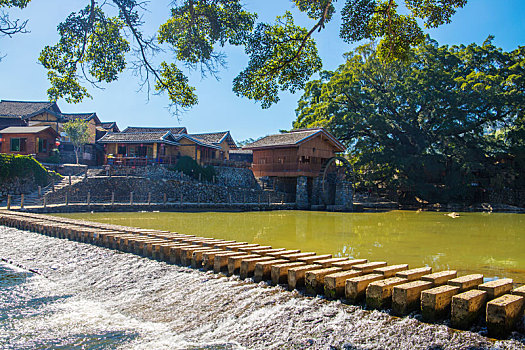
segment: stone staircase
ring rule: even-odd
[[[43,197],[48,194],[53,192],[53,185],[51,184],[41,189],[41,197],[38,193],[38,190],[28,194],[24,194],[24,206],[38,206],[43,205]],[[54,184],[54,191],[60,191],[68,187],[80,182],[84,180],[84,175],[76,175],[71,177],[71,185],[69,180],[69,176],[65,176],[61,181]],[[12,195],[11,206],[19,206],[21,201],[21,195]],[[0,202],[0,207],[7,207],[7,198]],[[95,173],[89,174],[89,171],[87,175],[95,176]],[[93,170],[99,170],[98,168]]]

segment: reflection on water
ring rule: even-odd
[[[67,214],[68,217],[146,228],[161,229],[190,234],[249,242],[322,253],[330,253],[336,256],[345,256],[387,261],[391,264],[407,263],[412,267],[431,265],[435,270],[456,269],[462,274],[475,272],[482,273],[488,278],[509,277],[521,284],[525,283],[525,215],[496,213],[462,213],[456,219],[442,213],[430,212],[394,211],[379,213],[337,213],[294,211],[267,212],[226,213],[222,212],[172,213],[147,212],[137,213],[87,213]]]

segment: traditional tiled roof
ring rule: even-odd
[[[319,134],[325,135],[339,151],[344,151],[345,147],[332,135],[322,128],[315,128],[311,129],[301,129],[295,130],[285,133],[270,135],[262,138],[250,144],[244,146],[243,149],[275,148],[280,147],[285,147],[296,146]]]
[[[64,121],[70,121],[78,119],[89,121],[93,119],[95,119],[95,123],[98,125],[102,124],[101,123],[96,113],[92,112],[93,113],[63,113],[61,114],[64,119]]]
[[[116,132],[120,132],[119,128],[118,127],[116,122],[101,122],[101,127],[106,130],[112,130],[116,129],[115,133]]]
[[[206,142],[203,140],[187,134],[175,134],[177,135],[173,135],[176,141],[179,141],[184,138],[204,147],[212,148],[220,150],[222,149],[221,147],[215,144]]]
[[[25,119],[44,112],[48,112],[55,115],[60,115],[61,112],[58,106],[55,102],[43,101],[14,101],[2,100],[0,103],[0,117],[5,118],[18,118]]]
[[[207,133],[195,134],[190,134],[191,137],[197,138],[204,141],[204,142],[214,144],[219,144],[226,140],[231,148],[236,149],[237,147],[236,143],[235,142],[231,136],[229,131],[226,131],[222,132]]]
[[[108,133],[98,140],[99,143],[167,143],[176,145],[178,144],[175,139],[171,132],[166,132],[163,131],[159,132],[151,132],[129,133]]]
[[[126,129],[121,132],[126,133],[130,133],[151,132],[160,132],[164,131],[165,132],[169,131],[173,134],[179,134],[184,133],[186,135],[187,131],[185,127],[127,127]]]
[[[253,154],[253,151],[249,149],[237,149],[235,150],[230,150],[229,153],[230,154],[249,155]]]
[[[56,134],[58,137],[58,133],[50,126],[33,126],[29,127],[23,126],[19,126],[21,127],[8,127],[0,131],[0,134],[35,134],[48,130],[46,129],[51,129],[52,133]]]

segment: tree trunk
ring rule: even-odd
[[[80,147],[76,147],[75,145],[75,149],[76,163],[78,166],[79,162],[79,158],[78,153],[80,149]]]

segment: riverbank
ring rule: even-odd
[[[469,347],[484,348],[525,349],[525,337],[514,332],[515,339],[494,342],[478,333],[453,331],[446,326],[425,324],[411,317],[399,319],[382,312],[364,310],[360,307],[308,297],[263,283],[256,284],[218,275],[147,259],[86,244],[44,236],[35,233],[1,227],[0,232],[0,256],[40,272],[42,276],[32,276],[9,297],[46,298],[49,302],[23,317],[12,316],[2,322],[4,347],[17,349],[32,348],[38,344],[59,344],[63,346],[101,344],[105,347],[144,349],[148,348],[167,349],[217,348],[224,349],[310,348],[315,349],[342,348],[353,349],[394,348],[424,348],[463,349]]]

